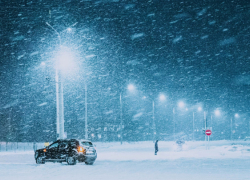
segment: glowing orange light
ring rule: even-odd
[[[80,146],[78,148],[78,152],[84,152],[84,148]]]
[[[45,152],[46,152],[46,149],[42,150]]]

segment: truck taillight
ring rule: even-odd
[[[45,152],[46,152],[46,149],[42,150]]]

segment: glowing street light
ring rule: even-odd
[[[231,123],[230,128],[231,126],[231,131],[230,135],[231,141],[233,139],[232,134],[232,125],[233,127],[232,122],[233,118],[231,118]],[[235,118],[239,118],[239,114],[237,112],[234,116]]]
[[[237,112],[235,115],[235,118],[239,118],[239,114]]]
[[[220,110],[218,109],[216,109],[214,113],[215,113],[216,116],[220,116]]]
[[[57,106],[56,104],[57,110],[57,136],[60,136],[56,138],[62,139],[66,138],[64,132],[64,108],[63,91],[63,87],[61,73],[62,69],[63,69],[68,66],[69,66],[69,59],[71,59],[70,55],[62,49],[61,50],[59,53],[58,60],[56,64],[56,73],[55,77],[56,87],[56,98]],[[60,33],[52,26],[47,22],[45,23],[56,33],[59,40],[59,43],[61,49],[62,47],[62,42]],[[77,24],[76,22],[73,26]]]
[[[198,107],[197,111],[198,109],[198,111],[202,111],[202,107]]]
[[[123,139],[123,117],[122,108],[123,110],[122,105],[122,93],[120,93],[120,121],[121,119],[120,126],[120,141],[122,145]],[[129,84],[127,88],[130,92],[134,92],[136,88],[135,87],[133,84]]]
[[[74,59],[76,59],[73,52],[68,48],[67,47],[61,46],[59,51],[56,57],[57,65],[56,65],[59,70],[63,72],[70,71],[74,69],[76,69],[76,65],[77,64],[73,63]]]
[[[132,92],[135,90],[135,86],[133,84],[129,84],[128,86],[128,90]]]
[[[185,103],[182,101],[181,100],[178,104],[178,105],[180,108],[184,108],[185,107]]]
[[[159,99],[159,100],[163,102],[164,101],[166,100],[166,96],[164,94],[160,94]]]
[[[174,106],[173,109],[173,127],[174,141],[175,139],[175,118],[176,110]],[[184,108],[185,107],[185,103],[183,101],[179,101],[178,106],[180,108]]]
[[[156,139],[155,138],[156,132],[155,117],[155,103],[153,99],[152,101],[152,119],[153,133],[153,143]],[[164,102],[166,100],[166,96],[164,94],[160,94],[158,98],[159,98],[159,101]],[[141,98],[145,100],[148,98],[145,96],[144,96]]]
[[[41,62],[41,66],[45,66],[47,64],[45,62]]]
[[[68,27],[70,28],[67,28],[67,32],[69,33],[72,32],[72,28]]]
[[[195,115],[195,111],[193,111],[193,142],[194,140],[194,129],[195,123],[194,125]],[[198,112],[201,112],[202,111],[202,107],[200,105],[197,109]]]

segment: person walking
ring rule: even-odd
[[[155,155],[157,155],[158,149],[158,140],[156,140],[155,145]]]

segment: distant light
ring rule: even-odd
[[[135,86],[133,84],[129,84],[128,87],[129,92],[130,91],[134,91],[135,90]]]
[[[237,112],[235,115],[235,118],[239,118],[239,114]]]
[[[163,94],[162,93],[159,97],[160,101],[165,101],[166,100],[166,96]]]
[[[61,47],[61,49],[58,54],[57,58],[58,66],[62,71],[71,71],[76,68],[75,59],[75,57],[72,51],[69,49],[65,47]]]
[[[202,107],[198,107],[198,111],[202,111]]]
[[[187,111],[188,111],[188,108],[184,109]]]
[[[68,33],[72,32],[72,28],[67,28],[67,31]]]
[[[185,104],[183,101],[180,101],[178,104],[178,105],[180,108],[184,108]]]
[[[148,97],[144,96],[143,95],[142,99],[146,99]]]
[[[217,108],[215,111],[215,115],[218,116],[220,116],[220,112]]]
[[[45,62],[41,62],[41,66],[45,66],[47,64]]]

